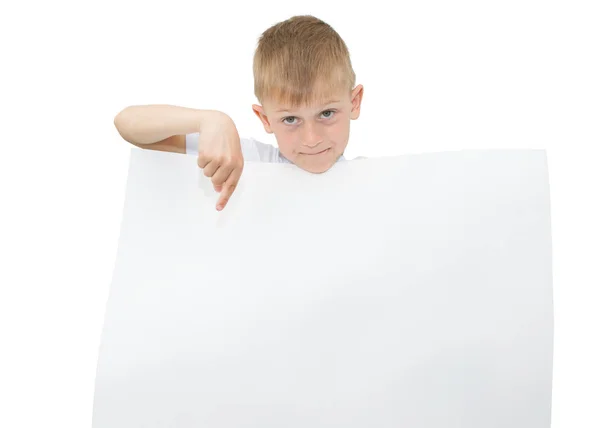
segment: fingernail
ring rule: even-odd
[[[218,205],[217,208],[218,211],[220,211],[224,208],[223,207],[222,205]]]

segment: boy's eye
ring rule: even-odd
[[[290,124],[294,123],[287,120],[293,120],[296,118],[293,116],[289,116],[284,118],[283,117],[282,122]],[[324,114],[329,113],[326,117],[328,119],[332,117],[332,115],[336,112],[333,110],[327,110],[325,111],[324,111],[320,114]]]

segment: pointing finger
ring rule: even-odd
[[[231,174],[228,178],[222,189],[221,195],[217,204],[217,210],[220,211],[226,206],[231,196],[237,187],[242,171],[242,169],[238,169],[236,168]]]

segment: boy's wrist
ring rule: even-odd
[[[225,113],[221,111],[217,110],[200,110],[198,122],[199,132],[204,128],[212,125],[224,123],[232,122],[232,119]]]

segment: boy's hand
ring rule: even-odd
[[[217,210],[223,210],[237,186],[243,170],[244,162],[238,131],[232,119],[224,113],[217,113],[203,124],[199,136],[197,165],[204,170],[204,175],[211,178],[215,190],[221,194],[217,204]]]

